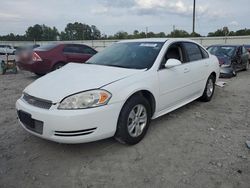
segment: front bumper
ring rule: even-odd
[[[236,74],[235,70],[231,67],[221,67],[220,70],[220,77],[223,78],[230,78],[236,75]]]
[[[53,105],[49,110],[36,107],[26,103],[20,98],[16,103],[16,108],[18,112],[22,111],[31,115],[32,119],[43,124],[42,133],[38,133],[29,128],[28,126],[19,120],[23,128],[29,132],[39,137],[49,140],[61,143],[69,143],[69,144],[90,142],[107,138],[114,136],[116,129],[119,114],[122,107],[122,103],[117,103],[100,107],[80,110],[58,110],[57,105]]]

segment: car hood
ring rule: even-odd
[[[54,103],[60,102],[64,98],[75,93],[88,90],[100,88],[120,80],[141,72],[146,70],[141,70],[120,68],[105,66],[96,65],[82,64],[71,63],[58,70],[48,74],[42,77],[35,81],[27,87],[25,88],[24,92],[32,96],[43,99],[52,101]]]

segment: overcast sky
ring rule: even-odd
[[[57,27],[60,31],[64,30],[66,23],[77,21],[92,25],[96,25],[102,32],[109,35],[122,30],[131,33],[136,29],[143,32],[147,26],[149,31],[158,32],[162,31],[168,33],[173,29],[173,24],[178,29],[184,29],[191,33],[192,27],[192,10],[193,0],[1,0],[0,13],[0,35],[7,34],[11,32],[18,34],[24,34],[27,27],[36,24],[44,24]],[[236,30],[242,28],[250,28],[250,4],[249,0],[197,0],[197,20],[196,31],[204,35],[211,31],[224,26],[228,26],[232,30]]]

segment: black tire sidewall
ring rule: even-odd
[[[141,95],[136,95],[132,97],[124,104],[124,105],[120,113],[118,121],[117,128],[116,132],[115,137],[119,142],[127,144],[132,145],[136,144],[142,140],[146,134],[150,123],[151,117],[151,110],[149,102]],[[147,113],[147,123],[141,135],[137,137],[133,137],[129,135],[127,123],[129,114],[134,107],[139,104],[143,105],[146,109]]]
[[[216,78],[212,75],[210,75],[206,83],[206,85],[205,89],[201,98],[202,101],[207,102],[211,101],[212,98],[214,94],[215,88],[215,80]],[[207,94],[207,90],[208,84],[210,79],[212,79],[213,83],[213,91],[211,96],[208,96]]]

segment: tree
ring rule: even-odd
[[[28,40],[34,40],[39,41],[43,40],[44,41],[57,40],[57,37],[59,34],[58,30],[55,27],[51,28],[43,24],[44,25],[40,25],[36,24],[36,25],[29,27],[26,31],[26,36]]]
[[[61,32],[61,40],[87,40],[100,39],[101,37],[101,33],[95,25],[90,26],[86,24],[76,22],[74,23],[68,23],[64,31],[65,32]]]
[[[27,39],[32,41],[33,40],[41,40],[42,38],[43,31],[42,30],[42,26],[37,24],[36,25],[29,27],[26,31],[26,35]]]
[[[200,37],[202,36],[198,33],[195,32],[190,35],[192,37]]]
[[[228,30],[230,29],[228,27],[224,27],[221,29],[219,29],[214,32],[210,32],[208,33],[208,37],[219,36],[224,36],[233,35],[234,33]]]
[[[98,31],[98,28],[94,25],[91,26],[92,35],[92,39],[96,40],[94,39],[100,39],[101,37],[101,33],[99,29]]]
[[[116,39],[127,39],[128,37],[128,33],[123,31],[120,31],[118,32],[114,35],[115,40]]]
[[[190,35],[187,31],[183,30],[179,30],[177,29],[171,32],[171,33],[166,36],[170,37],[174,37],[178,38],[185,37],[190,37]]]

